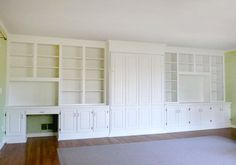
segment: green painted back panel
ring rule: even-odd
[[[226,101],[232,103],[231,108],[232,124],[235,125],[236,125],[236,51],[233,51],[225,53],[225,67],[226,91]]]
[[[2,94],[0,96],[0,143],[2,142],[4,135],[5,126],[4,117],[3,108],[5,101],[5,89],[6,83],[5,85],[6,79],[6,41],[4,39],[0,38],[0,88],[2,88]]]

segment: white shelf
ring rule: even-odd
[[[86,81],[104,81],[104,79],[102,78],[98,79],[100,78],[97,79],[95,78],[93,79],[86,79]]]
[[[86,58],[86,60],[94,60],[103,61],[105,59],[103,58]]]
[[[62,78],[62,80],[76,80],[81,81],[83,79],[81,78]]]
[[[67,70],[82,70],[82,68],[78,67],[62,67],[62,69]]]
[[[78,60],[82,60],[82,57],[62,57],[62,59],[66,59],[73,60],[73,59]]]
[[[39,55],[36,57],[43,58],[59,58],[59,56],[51,56],[43,55]]]
[[[30,81],[39,82],[59,82],[59,78],[10,78],[10,81],[27,81],[25,82],[29,81],[30,83]]]
[[[59,69],[59,67],[46,66],[39,66],[36,68],[43,69]]]
[[[9,66],[12,68],[33,68],[33,66]]]
[[[14,57],[31,57],[32,59],[33,55],[31,54],[12,54],[9,56]]]
[[[82,92],[82,90],[60,90],[63,92]]]
[[[86,70],[99,70],[103,71],[105,69],[103,68],[86,68]]]

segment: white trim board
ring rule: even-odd
[[[55,132],[46,132],[44,133],[29,133],[27,134],[27,138],[30,137],[45,137],[52,136],[56,136],[59,134]]]
[[[236,125],[231,125],[231,128],[236,128]]]
[[[1,143],[0,141],[0,150],[4,147],[5,143],[5,141],[4,139]]]

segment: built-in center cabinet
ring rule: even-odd
[[[230,123],[230,103],[225,103],[224,90],[224,62],[223,51],[170,47],[163,44],[117,41],[87,41],[67,39],[9,35],[8,46],[7,100],[6,117],[6,142],[26,142],[26,115],[53,114],[58,115],[58,136],[59,140],[129,135],[135,135],[155,133],[161,133],[229,127]]]
[[[109,107],[107,106],[99,106],[95,107],[93,106],[89,107],[84,106],[86,107],[67,107],[61,108],[60,119],[60,129],[59,140],[74,139],[86,138],[97,137],[105,137],[109,135]]]
[[[226,127],[230,125],[230,104],[228,103],[215,103],[211,104],[207,103],[194,103],[190,104],[166,104],[165,107],[165,116],[166,120],[165,126],[167,130],[167,131],[174,132],[182,131],[195,130],[209,129],[220,128]]]

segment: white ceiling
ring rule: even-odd
[[[10,33],[36,35],[44,36],[61,37],[84,39],[101,40],[121,40],[144,41],[166,43],[170,45],[207,48],[230,49],[236,48],[236,0],[0,0],[0,18]]]

